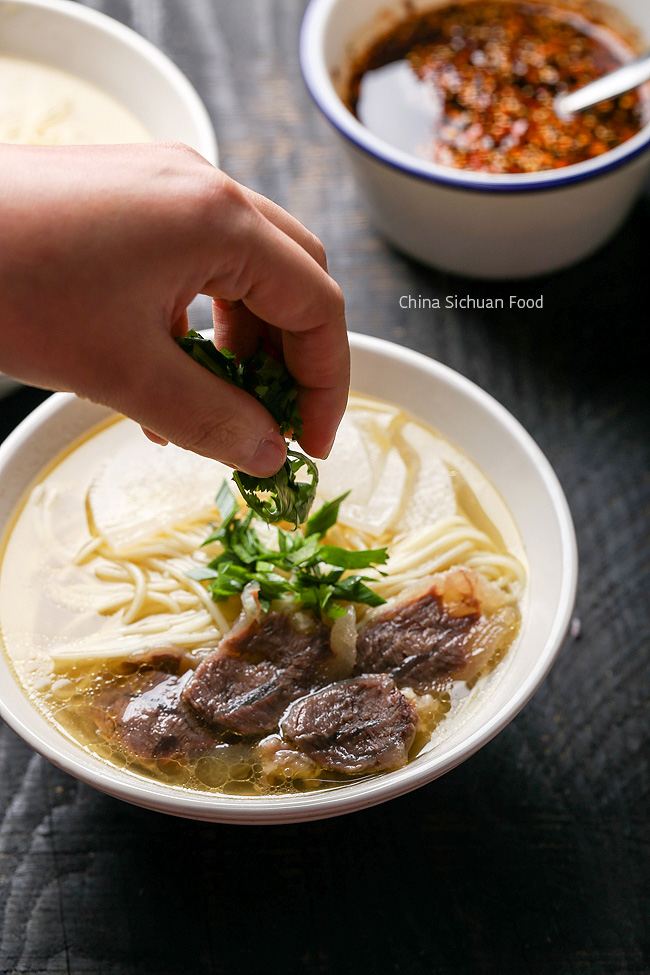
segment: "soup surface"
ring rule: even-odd
[[[395,147],[445,166],[490,173],[525,173],[564,167],[599,155],[631,138],[647,120],[647,108],[638,91],[629,92],[570,118],[559,118],[554,110],[554,96],[581,87],[633,58],[635,52],[614,32],[573,12],[541,4],[496,0],[477,0],[467,3],[456,3],[408,17],[355,59],[343,96],[347,105],[368,128]]]
[[[228,468],[177,448],[152,445],[133,422],[121,418],[97,428],[54,462],[30,491],[6,535],[0,565],[0,638],[18,677],[34,705],[80,746],[131,774],[148,776],[185,788],[253,796],[325,788],[398,767],[436,744],[449,714],[469,708],[492,679],[518,632],[525,586],[525,558],[517,530],[501,498],[475,465],[444,438],[389,403],[353,395],[329,459],[319,463],[321,475],[314,516],[297,534],[248,520],[241,501],[233,496],[230,514],[214,498],[222,483],[231,483]],[[225,552],[229,569],[247,563],[262,581],[217,602],[209,588],[220,581]],[[327,611],[319,613],[296,596],[310,585],[334,588],[335,577],[343,587]],[[348,490],[334,522],[321,514]],[[310,566],[300,589],[287,590],[301,566]],[[345,560],[366,566],[357,579]],[[203,545],[215,528],[222,537]]]
[[[107,144],[152,141],[151,134],[135,115],[117,100],[89,82],[62,70],[27,59],[0,55],[0,142],[18,144],[44,145]]]

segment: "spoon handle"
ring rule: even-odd
[[[575,91],[565,95],[557,96],[555,102],[556,113],[561,116],[566,116],[581,111],[609,98],[616,96],[633,89],[650,79],[650,52],[649,52]]]

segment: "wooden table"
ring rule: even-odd
[[[645,197],[617,237],[590,261],[552,277],[498,285],[455,278],[417,265],[389,249],[371,226],[338,146],[304,90],[297,62],[297,36],[305,0],[93,0],[92,5],[133,26],[172,56],[197,87],[215,122],[223,166],[232,176],[281,203],[320,236],[328,249],[331,271],[346,295],[350,329],[387,338],[437,358],[483,386],[521,420],[550,459],[565,489],[575,520],[582,564],[577,609],[581,634],[568,639],[551,674],[530,704],[499,736],[463,765],[426,788],[363,813],[323,822],[270,828],[205,825],[150,813],[97,793],[39,758],[5,726],[0,732],[0,973],[96,975],[395,973],[402,975],[648,975],[650,968],[648,665],[650,636],[648,333],[650,202]],[[399,296],[543,297],[543,310],[402,310]],[[0,439],[46,394],[25,389],[0,403]]]

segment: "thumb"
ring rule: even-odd
[[[144,370],[123,394],[119,409],[141,424],[148,436],[158,442],[167,441],[259,477],[271,476],[281,467],[286,455],[286,444],[274,420],[259,402],[242,390],[216,377],[191,359],[171,338],[166,337],[152,349],[150,345]]]

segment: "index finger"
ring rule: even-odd
[[[229,188],[229,197],[221,206],[213,273],[200,290],[213,297],[242,302],[257,317],[282,331],[285,363],[296,381],[299,392],[299,405],[304,425],[301,446],[315,456],[327,456],[346,405],[349,386],[349,350],[343,298],[339,287],[319,263],[297,242],[269,219],[242,194]]]
[[[297,242],[327,272],[327,260],[325,250],[320,240],[291,214],[271,200],[245,186],[241,186],[242,191],[259,211],[277,227]]]

